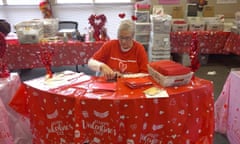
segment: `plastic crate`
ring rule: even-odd
[[[40,40],[44,37],[43,28],[43,22],[38,20],[33,20],[29,21],[26,21],[16,24],[15,27],[19,42],[23,44],[32,43],[36,43],[40,42]]]

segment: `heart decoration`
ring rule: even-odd
[[[118,16],[123,19],[125,17],[125,13],[119,13],[119,15]]]
[[[101,40],[100,39],[100,33],[106,22],[106,20],[107,20],[105,15],[101,14],[102,15],[92,15],[88,18],[89,22],[89,24],[93,27],[94,31],[94,39],[97,41]]]
[[[137,19],[137,17],[133,15],[131,16],[133,17],[131,17],[133,21],[136,21]]]

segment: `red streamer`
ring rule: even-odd
[[[197,32],[194,32],[193,35],[192,39],[191,46],[190,50],[189,55],[191,61],[191,65],[190,67],[193,72],[197,71],[198,70],[200,66],[199,57],[199,41],[197,39]]]
[[[40,55],[39,54],[41,62],[43,63],[46,69],[46,71],[48,78],[52,78],[53,74],[52,73],[51,67],[52,63],[52,57],[54,53],[53,49],[47,47],[47,45],[41,44]]]
[[[5,62],[4,63],[3,57],[5,53],[6,49],[6,45],[5,36],[4,34],[0,32],[0,78],[5,78],[11,75],[10,74],[10,73]]]

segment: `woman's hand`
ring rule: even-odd
[[[112,70],[108,65],[104,64],[103,63],[100,67],[100,71],[104,77],[108,80],[111,80],[117,78],[117,73]]]

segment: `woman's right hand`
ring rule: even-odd
[[[117,75],[116,76],[116,72],[111,69],[108,65],[104,64],[103,63],[100,67],[100,71],[103,76],[108,80],[110,80],[115,79]]]

